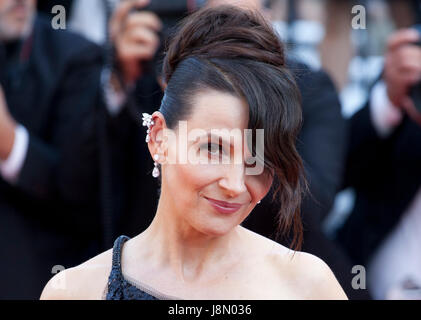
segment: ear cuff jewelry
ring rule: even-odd
[[[146,143],[149,143],[150,139],[150,132],[151,128],[154,124],[154,122],[152,119],[152,115],[151,115],[147,113],[142,113],[142,119],[143,123],[142,125],[147,127],[148,128],[147,131],[146,139]]]
[[[145,141],[147,143],[149,143],[150,139],[150,134],[152,126],[156,123],[152,120],[152,115],[151,115],[147,113],[142,113],[142,121],[143,121],[142,125],[147,127],[147,133]],[[154,161],[154,168],[152,172],[152,176],[157,179],[160,175],[159,167],[158,166],[159,154],[155,154],[153,157]]]

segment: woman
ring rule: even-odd
[[[164,62],[163,73],[167,85],[160,109],[151,116],[144,114],[144,123],[148,128],[146,141],[155,164],[153,175],[161,179],[161,193],[156,215],[148,229],[132,239],[122,236],[117,239],[113,248],[76,267],[61,272],[50,280],[42,294],[41,299],[306,299],[340,299],[347,298],[328,266],[318,258],[309,254],[291,251],[279,244],[250,231],[240,225],[253,209],[268,193],[279,202],[279,230],[284,234],[292,227],[298,249],[301,237],[299,210],[303,185],[302,162],[295,148],[295,141],[301,122],[300,96],[294,80],[284,66],[283,48],[273,30],[258,13],[227,6],[203,9],[188,17],[170,43]],[[263,151],[259,147],[259,129],[263,129]],[[248,139],[241,137],[246,128],[254,134]],[[231,143],[239,136],[243,139],[240,144]],[[216,129],[220,129],[218,137],[212,136]],[[256,166],[250,165],[249,159],[255,159]],[[238,147],[242,156],[238,160]]]

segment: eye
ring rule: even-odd
[[[214,155],[220,155],[218,154],[222,153],[222,146],[218,144],[208,142],[208,143],[202,145],[201,148],[202,149],[206,148],[209,154]]]
[[[208,150],[210,154],[217,155],[221,153],[222,153],[222,146],[218,144],[212,143],[208,143]]]

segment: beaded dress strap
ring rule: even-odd
[[[122,235],[115,240],[113,248],[112,267],[113,271],[118,273],[119,276],[122,276],[121,259],[121,257],[122,247],[125,242],[130,239],[128,236]]]

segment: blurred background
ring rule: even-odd
[[[317,255],[329,264],[350,299],[421,299],[421,101],[419,85],[421,78],[421,52],[417,24],[421,23],[421,0],[239,0],[235,1],[155,0],[146,1],[123,0],[0,0],[0,272],[5,280],[0,286],[0,299],[37,299],[48,278],[64,268],[71,267],[111,247],[114,239],[121,234],[133,236],[143,231],[152,221],[158,199],[158,186],[150,174],[153,168],[144,140],[145,134],[141,121],[142,112],[151,113],[159,108],[165,87],[161,73],[165,45],[181,19],[201,7],[229,4],[260,10],[271,22],[275,31],[285,44],[289,66],[296,77],[303,97],[304,124],[297,145],[304,162],[312,196],[304,200],[302,213],[305,230],[303,250]],[[268,237],[273,233],[270,204],[262,206],[268,217],[246,220],[245,226]],[[353,266],[363,266],[363,272],[355,273]]]

